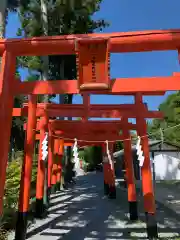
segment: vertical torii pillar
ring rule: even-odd
[[[51,184],[51,193],[55,193],[57,190],[57,177],[58,165],[55,163],[53,163],[52,173]],[[54,159],[57,159],[57,154],[55,154]]]
[[[103,157],[103,168],[104,184],[104,193],[105,195],[109,195],[109,184],[108,180],[109,168],[109,163],[107,158],[105,148],[103,143],[102,147]]]
[[[8,159],[9,143],[11,131],[12,121],[13,99],[13,82],[10,82],[15,78],[16,64],[16,56],[8,51],[6,50],[5,50],[2,56],[1,68],[0,75],[0,130],[1,134],[0,141],[0,217],[2,214],[3,208],[4,186],[5,186],[6,172],[7,163]]]
[[[128,193],[129,212],[130,216],[130,220],[137,220],[138,218],[138,211],[137,204],[136,189],[134,173],[134,168],[133,161],[131,143],[131,139],[130,132],[127,126],[125,125],[128,123],[128,119],[124,119],[124,118],[120,120],[124,123],[123,131],[122,129],[123,134],[123,138],[125,139],[123,143],[124,147],[124,158],[126,174],[127,189]]]
[[[102,147],[103,151],[103,164],[104,182],[104,194],[109,196],[109,198],[116,198],[116,194],[115,179],[114,166],[113,159],[112,162],[112,166],[111,163],[109,161],[106,150],[107,150],[105,145],[103,143]],[[109,146],[110,154],[113,148],[113,144],[110,144]],[[112,157],[112,154],[111,155]]]
[[[59,163],[57,165],[57,179],[56,190],[59,191],[61,190],[61,181],[62,171],[61,160],[61,156],[59,156]]]
[[[30,95],[29,97],[28,112],[28,116],[27,127],[25,143],[25,151],[23,164],[21,174],[20,190],[19,197],[19,205],[17,223],[16,225],[15,240],[25,240],[26,238],[27,223],[28,217],[29,206],[30,194],[31,183],[32,167],[34,153],[34,149],[36,133],[36,115],[37,99],[35,95]]]
[[[62,172],[62,159],[64,152],[64,141],[63,139],[59,139],[59,143],[58,156],[59,156],[58,161],[58,165],[57,180],[57,190],[59,191],[61,190],[61,186]]]
[[[49,206],[49,202],[51,191],[51,185],[52,171],[53,163],[54,147],[54,140],[52,130],[50,124],[52,123],[49,123],[49,128],[48,126],[49,131],[48,138],[48,192],[47,190],[48,194],[48,204]]]
[[[42,160],[42,143],[46,135],[46,133],[48,130],[48,116],[46,115],[40,119],[40,139],[39,146],[38,165],[37,177],[36,188],[36,211],[35,215],[37,218],[41,218],[45,216],[46,214],[46,207],[44,203],[44,188],[46,183],[45,174],[45,169],[46,165],[45,161]]]
[[[147,128],[146,121],[143,117],[139,116],[136,120],[138,134],[141,138],[141,144],[145,159],[142,167],[141,168],[142,182],[142,186],[144,201],[144,206],[146,218],[147,232],[149,240],[150,239],[158,238],[157,224],[155,216],[156,209],[155,204],[155,200],[153,186],[152,175],[150,161],[149,150],[149,146],[147,132]],[[142,94],[138,93],[135,96],[135,103],[138,108],[138,112],[140,113],[141,111],[141,107],[143,104]]]
[[[109,181],[109,197],[113,199],[117,198],[116,197],[116,193],[115,178],[114,160],[113,158],[114,144],[115,143],[109,143],[109,150],[111,157],[112,162],[110,163],[109,164],[109,178],[110,176]]]
[[[51,193],[55,193],[57,190],[57,176],[58,168],[58,164],[57,164],[59,156],[58,157],[59,143],[59,139],[54,139],[54,154],[53,163],[52,172],[51,187]]]

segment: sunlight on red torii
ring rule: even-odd
[[[52,168],[52,160],[54,152],[60,155],[56,148],[54,150],[53,145],[55,141],[53,138],[53,131],[56,136],[56,129],[64,131],[63,134],[71,137],[75,136],[78,132],[68,133],[69,129],[74,129],[70,126],[75,124],[79,131],[78,137],[88,136],[88,132],[85,128],[93,130],[94,127],[89,127],[91,124],[102,130],[101,138],[115,136],[116,124],[122,131],[122,140],[127,139],[124,144],[127,179],[129,210],[131,219],[137,219],[137,202],[131,152],[131,142],[129,136],[129,132],[132,126],[128,122],[128,118],[136,118],[136,130],[139,136],[143,136],[142,141],[142,145],[145,158],[144,164],[141,170],[144,201],[144,207],[147,218],[147,228],[148,236],[157,237],[157,225],[154,220],[155,212],[155,204],[150,164],[146,121],[145,118],[162,118],[163,114],[152,111],[148,111],[142,100],[142,95],[164,95],[167,90],[180,90],[179,74],[175,72],[174,76],[160,77],[124,78],[110,79],[110,53],[142,52],[144,51],[175,50],[179,53],[180,30],[162,30],[160,31],[147,31],[123,33],[101,34],[74,35],[55,37],[43,37],[28,39],[6,39],[0,40],[0,54],[2,57],[2,61],[0,81],[0,129],[1,133],[0,144],[0,212],[2,215],[2,210],[6,172],[12,116],[28,116],[26,140],[21,184],[19,212],[17,228],[18,240],[24,239],[25,234],[21,231],[27,231],[19,226],[27,219],[27,214],[29,207],[29,195],[33,152],[36,135],[36,128],[37,118],[41,117],[40,121],[44,124],[39,128],[40,132],[39,139],[41,143],[47,130],[49,131],[49,161]],[[77,80],[62,80],[32,82],[21,82],[15,78],[16,62],[16,56],[27,56],[54,55],[56,54],[76,54],[77,66]],[[37,104],[36,94],[62,94],[64,93],[73,94],[109,94],[134,95],[135,101],[134,105],[128,107],[116,106],[90,105],[87,99],[82,106],[61,106]],[[43,165],[40,152],[39,151],[36,200],[37,198],[37,212],[42,210],[43,198],[44,174],[45,168]],[[107,129],[101,126],[96,122],[89,123],[88,117],[114,117],[121,118],[117,124],[112,122],[107,125],[110,130],[106,136]],[[73,121],[67,121],[67,126],[61,129],[64,123],[50,120],[51,117],[67,116],[74,117],[82,117],[81,125],[84,126],[84,133],[79,129],[79,125]],[[20,94],[31,95],[28,106],[24,105],[22,109],[13,109],[13,100],[15,96]],[[113,169],[108,179],[105,183],[111,193],[115,190]],[[153,227],[149,224],[151,218],[153,218]],[[95,135],[89,133],[89,139]],[[114,144],[110,144],[111,151]]]

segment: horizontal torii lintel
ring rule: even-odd
[[[136,118],[137,114],[141,113],[141,116],[145,118],[162,118],[164,117],[163,113],[156,111],[148,111],[148,110],[145,106],[145,105],[140,109],[135,106],[137,105],[125,106],[125,107],[112,105],[112,109],[111,111],[111,106],[105,105],[104,107],[102,104],[102,108],[101,110],[101,105],[96,106],[90,105],[89,110],[85,113],[85,108],[81,106],[82,107],[72,106],[77,104],[72,104],[67,110],[65,105],[61,110],[60,107],[51,109],[48,107],[46,110],[40,107],[37,108],[36,115],[38,117],[44,116],[45,113],[47,113],[49,117],[83,117],[86,113],[88,118],[98,117],[107,118],[119,118],[123,117],[132,118]],[[24,105],[24,108],[13,108],[13,116],[27,116],[28,114],[28,107]]]
[[[90,121],[82,123],[81,121],[77,121],[59,120],[50,120],[49,123],[50,123],[50,127],[52,131],[57,131],[59,130],[64,132],[65,131],[74,131],[74,129],[78,129],[77,128],[82,130],[83,129],[89,131],[90,129],[93,131],[115,131],[116,129],[120,130],[121,128],[125,127],[129,129],[136,129],[136,125],[131,123],[122,124],[120,120],[116,121]],[[36,126],[36,130],[39,131],[41,127],[41,125],[40,121],[38,121]],[[26,130],[26,128],[27,124],[25,122],[24,126],[24,130]]]
[[[141,92],[146,92],[151,91],[155,93],[155,92],[162,91],[175,91],[180,90],[180,77],[176,75],[174,76],[155,77],[151,77],[131,78],[126,78],[116,79],[114,82],[113,87],[114,89],[119,91],[119,90],[124,93],[128,92],[132,92],[136,93]]]
[[[85,107],[87,107],[83,104],[65,104],[47,103],[38,103],[37,106],[37,108],[48,110],[76,110],[76,109],[80,110],[84,110]],[[89,109],[94,110],[128,110],[130,111],[134,109],[132,108],[138,107],[134,104],[90,104],[89,107]],[[145,104],[144,103],[141,107],[141,109],[147,109],[147,105]],[[24,103],[26,104],[23,104],[23,108],[28,108],[28,103]]]
[[[72,129],[72,131],[77,128],[82,129],[86,129],[91,130],[89,129],[96,130],[101,130],[119,129],[119,130],[124,127],[126,127],[130,129],[133,129],[137,126],[134,124],[130,123],[122,124],[120,120],[116,121],[90,121],[82,123],[81,121],[77,121],[59,120],[53,120],[51,123],[51,129],[54,130],[61,130],[65,131],[70,129],[71,127]],[[37,126],[39,128],[40,128],[40,124],[38,121]]]
[[[38,104],[38,107],[36,112],[36,116],[38,117],[42,116],[46,113],[47,113],[49,117],[54,117],[58,116],[67,117],[84,117],[84,115],[89,114],[86,116],[91,117],[104,117],[106,116],[114,118],[115,115],[118,115],[118,117],[122,117],[125,113],[126,117],[129,113],[129,117],[131,117],[131,118],[135,116],[139,107],[133,104],[109,105],[90,105],[88,111],[86,111],[86,107],[82,104],[52,104],[53,105],[48,104],[46,105],[42,104]],[[28,108],[27,103],[22,109],[18,108],[14,108],[13,111],[13,116],[27,116],[28,114]],[[141,112],[148,112],[147,106],[143,105],[141,108]]]
[[[83,41],[95,42],[98,38],[104,39],[108,39],[110,52],[114,53],[121,52],[142,52],[147,51],[170,50],[175,50],[179,49],[180,33],[180,29],[174,29],[172,30],[165,30],[141,31],[127,32],[105,33],[81,34],[73,35],[36,37],[23,39],[4,39],[0,41],[0,54],[2,54],[6,49],[16,55],[26,56],[30,55],[33,56],[52,55],[63,54],[61,55],[75,54],[75,44],[78,40]]]
[[[102,94],[110,94],[117,93],[122,95],[131,93],[134,94],[140,92],[144,94],[152,92],[152,95],[155,95],[156,93],[168,91],[175,91],[180,89],[179,76],[171,76],[169,77],[157,77],[135,78],[122,78],[116,79],[111,81],[111,90],[109,91],[102,92]],[[52,81],[46,81],[24,82],[18,82],[15,86],[14,91],[16,95],[21,94],[65,94],[63,93],[72,94],[78,94],[80,93],[78,89],[78,84],[77,80],[56,80]],[[91,92],[91,94],[97,94],[97,92]]]

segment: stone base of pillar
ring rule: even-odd
[[[109,193],[109,185],[108,184],[104,182],[104,195],[108,195]]]
[[[61,182],[57,182],[56,186],[56,190],[59,191],[61,191]]]
[[[114,186],[110,186],[109,189],[109,198],[112,199],[116,199],[116,187]]]
[[[52,194],[56,193],[57,189],[56,183],[55,185],[54,183],[51,187],[51,192]]]
[[[148,239],[158,239],[158,235],[157,222],[154,214],[148,213],[146,211],[145,215],[146,217],[146,221],[147,231]]]
[[[16,227],[15,234],[15,239],[13,240],[25,240],[26,238],[27,225],[28,217],[28,212],[18,212]]]
[[[129,202],[129,208],[130,220],[134,221],[137,220],[138,220],[138,206],[136,201],[132,201],[134,202]]]
[[[44,203],[43,198],[41,199],[36,199],[35,212],[35,217],[39,219],[45,218],[47,215],[48,214],[47,209]]]
[[[49,207],[50,202],[51,188],[52,187],[48,187],[47,190],[47,203]]]

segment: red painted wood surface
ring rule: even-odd
[[[81,104],[38,104],[37,113],[36,111],[37,116],[42,116],[46,113],[47,113],[49,117],[54,117],[58,116],[67,117],[82,117],[87,116],[90,118],[94,117],[113,118],[119,118],[123,117],[134,118],[137,116],[138,108],[133,104],[124,104],[117,105],[119,104],[102,105],[98,104],[90,105],[89,104],[88,109],[85,105]],[[163,113],[156,111],[149,111],[146,105],[143,105],[141,109],[141,114],[146,118],[162,118],[164,117]],[[27,113],[28,109],[26,104],[25,103],[23,108],[13,108],[13,116],[27,116]]]
[[[53,134],[50,128],[49,127],[48,142],[48,188],[51,188],[51,184],[52,170],[53,166],[54,150],[54,139]],[[40,134],[37,135],[36,133],[36,140],[40,140]]]
[[[75,43],[77,39],[92,40],[92,43],[97,37],[104,38],[108,38],[110,46],[110,52],[139,52],[148,51],[171,50],[175,50],[179,49],[180,33],[179,28],[174,30],[167,30],[141,31],[114,33],[101,33],[72,35],[60,36],[38,37],[29,38],[25,39],[4,39],[0,41],[0,54],[2,54],[5,49],[12,52],[17,55],[32,55],[30,56],[40,55],[75,54]]]
[[[109,91],[103,91],[103,94],[112,93],[121,94],[119,95],[128,94],[134,95],[137,92],[141,92],[145,93],[154,92],[175,91],[180,89],[179,76],[165,76],[161,77],[152,77],[130,78],[121,78],[111,81],[111,86]],[[71,94],[79,94],[78,85],[77,80],[63,80],[59,81],[55,80],[53,81],[45,81],[25,82],[21,82],[17,83],[14,87],[14,94],[41,94],[62,94],[66,93]],[[95,90],[90,92],[94,94],[98,94]]]
[[[137,200],[136,197],[136,187],[135,183],[134,168],[132,152],[132,148],[131,147],[132,145],[131,140],[125,140],[124,142],[123,140],[124,152],[124,159],[126,174],[126,178],[128,194],[128,201],[130,202],[134,202]],[[124,139],[131,139],[130,135],[130,131],[126,128],[125,129],[124,127],[123,132]],[[126,120],[125,118],[121,120],[125,122],[127,122],[127,118]]]
[[[0,82],[0,130],[1,134],[0,141],[0,215],[2,215],[3,198],[4,194],[4,190],[6,175],[6,170],[8,158],[9,146],[11,130],[12,122],[13,97],[13,91],[12,89],[14,85],[12,84],[11,79],[14,79],[16,62],[16,59],[14,55],[7,51],[4,51],[1,61]],[[1,48],[1,43],[0,46]]]
[[[34,130],[36,127],[36,111],[37,103],[36,96],[31,95],[29,98],[28,111],[28,120],[26,137],[25,141],[24,158],[21,175],[20,189],[19,200],[19,212],[23,212],[27,213],[29,208],[30,192],[31,183],[32,167],[34,152],[36,133]]]
[[[81,40],[77,40],[76,45],[76,57],[78,73],[78,88],[81,90],[106,90],[110,88],[110,67],[109,58],[110,60],[109,48],[108,39],[97,39],[92,42],[93,41],[87,39],[86,41],[79,39]]]
[[[143,153],[145,158],[143,166],[141,167],[142,185],[143,194],[144,200],[144,206],[145,212],[154,214],[156,209],[155,202],[153,186],[152,176],[150,160],[149,149],[149,143],[147,135],[147,129],[146,122],[142,117],[138,117],[137,119],[138,131],[137,131],[139,136],[142,137],[143,135],[143,138],[141,138],[141,142]],[[140,108],[142,104],[142,96],[139,94],[137,94],[135,100],[137,104],[138,104]]]
[[[70,121],[50,121],[51,131],[62,131],[60,136],[65,135],[70,138],[77,134],[79,138],[86,140],[92,140],[96,134],[96,140],[113,140],[117,136],[121,139],[124,135],[118,136],[118,130],[125,128],[138,130],[140,136],[147,134],[145,118],[163,118],[162,113],[156,112],[148,112],[142,103],[142,94],[160,95],[169,90],[172,91],[180,90],[179,74],[177,73],[172,76],[164,77],[122,78],[113,79],[109,82],[108,68],[108,54],[118,52],[138,52],[158,50],[179,50],[180,30],[160,30],[156,31],[146,31],[125,33],[74,35],[54,37],[43,37],[27,39],[4,39],[0,40],[0,55],[3,55],[2,60],[0,82],[0,129],[1,134],[0,151],[0,214],[2,214],[2,203],[4,192],[4,188],[10,136],[13,102],[13,96],[21,94],[73,94],[84,93],[79,90],[77,80],[46,81],[30,82],[21,82],[15,79],[15,68],[16,56],[21,55],[25,56],[29,55],[33,56],[63,54],[73,54],[77,53],[77,43],[93,46],[99,41],[106,42],[106,46],[100,45],[104,52],[103,58],[98,51],[95,63],[97,75],[93,76],[91,71],[92,65],[86,69],[83,58],[84,60],[87,49],[79,52],[80,85],[86,84],[94,78],[96,83],[110,84],[109,89],[105,89],[100,93],[107,94],[124,94],[128,95],[135,94],[136,102],[132,110],[121,109],[99,106],[88,106],[88,110],[81,107],[69,110],[72,106],[67,107],[61,110],[51,108],[47,110],[37,107],[36,116],[42,116],[47,119],[48,117],[55,116],[59,114],[72,114],[76,114],[84,119],[80,122]],[[142,176],[145,210],[154,214],[155,208],[148,145],[148,138],[144,137],[142,142],[145,158],[145,163],[142,169]],[[37,187],[36,198],[43,198],[44,185],[44,165],[41,158],[41,149],[39,153],[37,180]],[[90,117],[137,117],[137,126],[126,122],[126,125],[119,121],[103,122],[94,121],[90,122],[86,120]],[[48,132],[48,125],[46,120],[44,127],[38,122],[36,130],[40,130],[40,147],[46,130]],[[20,116],[27,116],[27,107],[20,109],[13,109],[13,115]],[[96,84],[96,89],[85,93],[98,93]],[[85,144],[85,141],[79,144]],[[92,142],[85,145],[94,143]]]
[[[45,170],[45,164],[43,160],[42,159],[42,142],[44,139],[45,135],[48,130],[48,118],[46,114],[42,119],[41,117],[41,122],[40,139],[39,147],[38,162],[37,180],[36,185],[36,199],[42,199],[44,194],[44,188]]]

